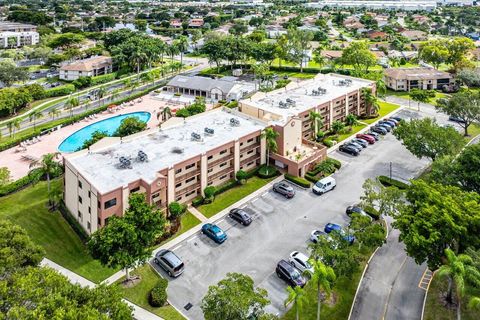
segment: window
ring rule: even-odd
[[[227,149],[220,151],[220,153],[221,155],[226,153],[227,151]]]
[[[82,188],[82,183],[79,179],[78,184],[78,186],[81,190]]]
[[[184,197],[182,196],[178,196],[180,197],[177,197],[175,201],[178,201],[176,202],[180,201],[182,201],[180,200]]]
[[[197,190],[192,190],[194,191],[191,191],[185,194],[187,195],[184,196],[188,196],[187,197],[197,192],[195,191]]]
[[[88,191],[88,198],[91,198],[91,191]]]
[[[227,176],[228,175],[224,175],[220,177],[220,180],[222,180],[226,178]]]
[[[132,193],[134,193],[140,190],[140,188],[138,187],[134,188],[129,191]]]
[[[90,222],[87,222],[87,229],[90,230],[91,229],[91,225]]]
[[[252,162],[250,162],[246,165],[248,166],[252,166],[250,165],[254,164],[253,160]]]
[[[252,154],[254,151],[255,150],[251,150],[247,152],[248,155]]]
[[[240,147],[243,146],[243,142],[241,142],[240,145]]]
[[[227,165],[227,162],[225,162],[219,165],[221,166],[218,167],[223,167]]]
[[[174,186],[177,188],[181,186],[182,184],[182,182],[178,183]]]
[[[254,138],[252,138],[248,140],[247,139],[247,143],[249,143],[253,142]]]
[[[210,170],[209,168],[207,172],[210,173],[213,171],[213,168],[210,168]]]
[[[91,214],[91,207],[89,205],[88,209],[88,213]]]
[[[182,170],[181,168],[179,169],[178,169],[174,172],[177,174],[183,171]]]
[[[81,205],[83,201],[81,196],[78,196],[78,201]]]
[[[97,218],[97,223],[100,227],[102,224],[101,219],[99,218]]]
[[[188,183],[192,181],[196,180],[196,177],[193,177],[188,179],[184,182]]]
[[[116,198],[114,198],[110,200],[105,202],[104,205],[104,209],[107,209],[116,205],[117,203]]]
[[[207,160],[211,160],[213,157],[213,155],[209,155],[211,156],[208,156]]]

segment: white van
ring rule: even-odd
[[[329,191],[333,190],[336,186],[336,181],[333,177],[329,176],[317,181],[314,185],[312,189],[312,191],[316,194],[320,195]]]

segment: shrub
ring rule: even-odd
[[[257,175],[259,168],[260,167],[257,167],[251,170],[246,173],[246,179],[249,179],[255,175]]]
[[[35,83],[30,85],[25,86],[25,88],[32,96],[34,100],[40,100],[44,98],[45,96],[45,89],[39,84]]]
[[[305,188],[309,188],[311,185],[311,183],[307,180],[301,177],[297,177],[289,174],[285,174],[285,179],[290,181],[300,186]]]
[[[75,92],[75,86],[72,84],[65,84],[67,85],[60,86],[46,90],[45,91],[45,96],[46,98],[62,96],[68,95],[74,92]]]
[[[94,86],[96,85],[106,83],[115,80],[116,76],[116,73],[111,73],[109,74],[102,75],[96,76],[91,78],[91,85]]]
[[[325,132],[323,131],[318,131],[316,135],[316,141],[322,141],[322,138],[323,140],[325,136]]]
[[[323,142],[324,145],[329,148],[333,146],[333,141],[330,139],[324,139]]]
[[[313,183],[315,183],[319,180],[316,176],[309,173],[306,173],[304,177],[307,180]]]
[[[379,220],[380,216],[380,213],[374,208],[370,206],[365,206],[363,209],[365,212],[366,213],[370,216],[375,220]]]
[[[157,283],[154,288],[151,289],[149,296],[149,304],[153,307],[160,307],[164,306],[167,301],[167,292],[166,290],[168,285],[168,281],[166,279],[162,278],[157,282]]]
[[[214,197],[216,192],[216,188],[213,186],[209,186],[204,189],[205,200],[204,198],[204,203],[211,203],[214,199]]]
[[[332,158],[327,158],[326,162],[327,161],[328,161],[332,163],[337,170],[341,168],[341,164],[342,165],[340,161]]]
[[[33,169],[30,174],[12,182],[4,185],[0,187],[0,197],[5,196],[20,190],[36,181],[41,178],[40,177],[40,169]]]
[[[276,167],[263,165],[258,169],[257,174],[259,177],[264,179],[273,177],[277,175],[278,174],[278,170],[275,168]]]
[[[91,77],[87,77],[83,76],[85,77],[80,77],[72,82],[72,84],[76,87],[74,88],[80,89],[85,88],[91,86],[92,79]]]
[[[246,172],[242,170],[238,170],[240,171],[237,171],[236,175],[236,179],[242,184],[244,184],[246,179],[248,178],[248,176]]]
[[[226,191],[238,185],[238,181],[237,181],[234,179],[233,179],[217,187],[215,187],[215,190],[214,195],[217,195]]]
[[[387,186],[385,187],[392,186],[396,187],[399,189],[403,190],[408,188],[409,186],[409,185],[403,182],[392,178],[392,179],[386,176],[378,176],[378,180],[383,184],[381,185]]]
[[[187,108],[183,108],[177,111],[176,112],[175,116],[177,117],[181,117],[185,118],[190,116],[191,115],[188,109]]]
[[[238,106],[238,101],[233,101],[229,102],[226,106],[226,107],[231,108],[237,108]]]
[[[179,202],[171,202],[168,207],[168,210],[172,218],[176,218],[182,215],[186,211],[187,207],[186,205],[178,203]]]
[[[204,198],[200,195],[196,197],[192,200],[192,205],[193,207],[197,207],[203,204],[204,202]]]

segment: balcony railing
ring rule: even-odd
[[[260,159],[260,154],[258,153],[256,153],[251,156],[245,159],[242,159],[240,162],[240,166],[242,166],[246,164],[252,162],[250,161],[255,161],[259,159]]]
[[[260,147],[260,143],[255,143],[244,147],[240,149],[240,153],[242,154],[256,148]]]
[[[180,187],[179,189],[175,189],[175,196],[183,195],[183,194],[191,191],[196,190],[200,188],[200,183],[198,182],[192,185],[187,186],[189,187]]]
[[[233,166],[231,166],[227,168],[213,174],[208,176],[207,181],[209,182],[223,175],[232,173],[234,170]]]
[[[211,168],[218,164],[225,162],[226,162],[230,161],[234,159],[234,154],[232,153],[220,158],[216,160],[214,160],[210,162],[208,162],[208,168]]]
[[[199,168],[195,168],[197,169],[183,174],[181,174],[175,177],[175,181],[178,182],[185,180],[189,178],[194,177],[200,174],[201,172]]]

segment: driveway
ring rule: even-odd
[[[283,314],[285,310],[283,303],[287,295],[285,283],[278,279],[274,272],[277,262],[281,259],[286,259],[293,250],[307,251],[309,235],[314,228],[322,228],[328,221],[344,225],[348,225],[348,218],[345,213],[345,207],[358,201],[362,193],[362,185],[365,179],[388,174],[391,161],[393,177],[401,179],[408,179],[418,174],[428,163],[413,156],[390,134],[374,145],[369,147],[357,158],[334,151],[330,156],[341,161],[343,165],[341,170],[334,175],[337,181],[337,189],[322,196],[316,196],[309,190],[305,190],[295,187],[297,194],[293,199],[288,200],[277,194],[268,191],[247,203],[244,208],[254,214],[254,220],[250,226],[244,227],[233,222],[227,216],[216,223],[227,232],[229,239],[219,246],[201,234],[196,234],[174,247],[173,251],[185,261],[186,268],[184,274],[176,279],[170,279],[168,290],[169,301],[190,319],[203,319],[200,304],[210,285],[214,285],[229,272],[237,272],[247,274],[253,278],[256,285],[267,289],[271,302],[267,311],[277,314]],[[184,308],[189,302],[192,306],[188,311]]]

